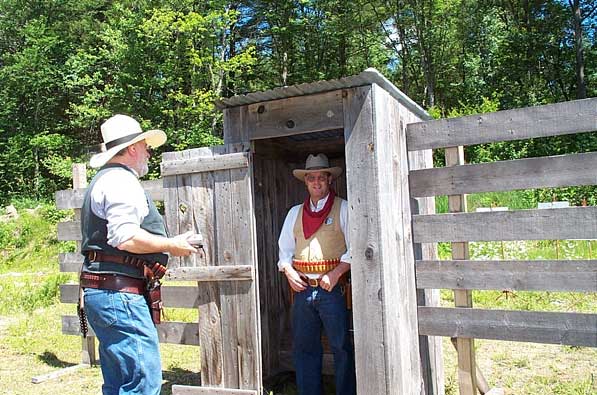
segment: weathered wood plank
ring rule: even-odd
[[[382,276],[382,299],[384,314],[384,342],[387,346],[386,357],[389,362],[385,373],[389,392],[410,393],[414,394],[423,392],[417,325],[417,299],[415,283],[414,256],[411,223],[411,200],[408,181],[408,152],[406,148],[406,123],[401,114],[401,104],[377,85],[373,85],[374,117],[375,132],[374,137],[374,162],[369,164],[376,167],[376,191],[379,207],[370,207],[368,214],[373,215],[380,213],[378,245]],[[400,294],[393,292],[395,285],[401,289]]]
[[[407,142],[409,151],[416,150],[469,145],[501,141],[517,140],[522,139],[588,132],[597,130],[597,98],[586,99],[539,106],[466,116],[457,118],[443,119],[410,124],[407,128]]]
[[[449,289],[510,290],[532,290],[555,291],[588,292],[597,292],[597,260],[508,261],[477,261],[463,260],[443,261],[436,260],[432,261],[418,261],[416,265],[416,274],[417,288]]]
[[[378,226],[372,221],[379,216],[369,216],[369,210],[374,210],[377,204],[371,191],[377,190],[373,150],[373,138],[374,130],[373,119],[372,88],[369,86],[347,90],[344,101],[347,189],[349,204],[350,229],[349,234],[353,259],[351,270],[353,295],[360,295],[353,299],[353,319],[355,334],[355,360],[357,377],[366,377],[368,380],[357,380],[357,393],[368,394],[388,394],[385,375],[387,364],[385,355],[384,332],[383,323],[379,318],[384,316],[381,294],[381,277],[378,246]]]
[[[57,236],[58,240],[63,241],[81,241],[82,237],[80,227],[80,221],[69,221],[59,222],[57,225]]]
[[[519,189],[536,188],[559,187],[597,184],[597,175],[594,170],[597,166],[597,152],[504,161],[498,162],[416,170],[411,171],[409,178],[412,197],[462,194],[495,191],[506,191]]]
[[[572,207],[557,209],[539,209],[498,212],[454,213],[435,215],[413,215],[413,228],[415,242],[462,241],[535,240],[594,239],[597,234],[597,207]]]
[[[248,105],[248,124],[250,140],[278,137],[290,135],[343,128],[344,120],[341,90],[306,96],[288,98]]]
[[[458,367],[458,383],[460,395],[476,395],[477,387],[477,371],[474,338],[455,338]],[[445,148],[445,159],[447,167],[459,167],[465,164],[464,149],[462,146]],[[448,196],[448,209],[450,213],[461,212],[467,212],[467,203],[466,196],[461,194]],[[460,307],[473,308],[472,291],[468,290],[454,290],[454,302],[456,307]],[[453,242],[451,245],[451,251],[452,259],[469,259],[469,246],[467,242]]]
[[[32,377],[31,382],[34,384],[39,384],[49,380],[52,380],[74,372],[83,368],[88,368],[92,365],[85,363],[75,365],[66,367],[59,370],[55,371],[45,374]]]
[[[157,329],[160,343],[192,345],[199,346],[199,339],[197,327],[197,323],[175,322],[163,322],[157,325]],[[68,335],[80,335],[80,329],[78,316],[62,316],[62,333]],[[89,334],[94,335],[92,328],[89,326]]]
[[[236,345],[236,356],[238,361],[239,377],[239,389],[262,390],[262,364],[261,355],[260,302],[258,285],[258,281],[229,283],[236,292],[236,337],[238,341]],[[235,169],[230,171],[230,187],[232,226],[234,237],[233,241],[236,255],[232,261],[237,265],[247,262],[251,262],[253,269],[253,276],[258,277],[256,246],[256,233],[252,183],[253,177],[252,164],[246,169]],[[247,150],[248,146],[237,145],[233,149]]]
[[[243,231],[234,229],[234,216],[232,206],[238,203],[230,190],[233,183],[231,171],[219,171],[214,173],[214,211],[216,215],[216,232],[215,237],[217,249],[216,254],[216,262],[231,265],[241,263],[236,260],[239,256],[237,236]],[[237,345],[240,340],[237,334],[237,317],[239,310],[240,297],[234,283],[219,284],[221,317],[222,349],[222,387],[229,388],[240,388],[239,358]]]
[[[182,267],[170,270],[167,271],[165,279],[176,281],[196,281],[200,282],[211,281],[245,281],[254,279],[253,265],[240,265],[236,266],[232,265],[227,266],[199,267]]]
[[[55,194],[56,205],[58,209],[76,209],[82,207],[84,195],[87,187],[81,187],[72,189],[57,191]],[[154,180],[149,180],[141,181],[141,184],[144,190],[148,192],[153,201],[162,201],[165,199],[164,195],[164,191],[162,183],[162,179],[158,179]]]
[[[248,124],[248,106],[244,105],[231,108],[227,108],[223,110],[223,136],[225,144],[247,142],[250,140]]]
[[[81,339],[82,348],[81,353],[81,363],[86,364],[95,365],[97,362],[95,336],[88,336]],[[77,164],[73,164],[72,168],[73,176],[73,189],[80,189],[88,187],[87,178],[86,165],[79,163]],[[76,207],[73,211],[75,221],[80,221],[81,217],[81,210]],[[81,253],[81,241],[76,241],[76,252]],[[78,296],[79,298],[82,290],[78,288]]]
[[[79,272],[80,268],[83,263],[84,259],[83,255],[79,252],[73,252],[69,253],[60,253],[58,257],[61,272]]]
[[[162,300],[165,307],[180,308],[196,308],[208,302],[201,297],[200,289],[196,286],[174,286],[164,285],[162,288]],[[62,284],[60,287],[60,299],[61,303],[77,303],[78,299],[78,284]]]
[[[190,202],[188,209],[189,217],[185,220],[179,216],[178,220],[181,227],[190,226],[200,232],[204,237],[205,254],[204,259],[195,260],[191,266],[206,267],[215,266],[218,260],[217,243],[216,235],[218,226],[214,192],[215,181],[213,173],[209,172],[191,174],[189,177],[181,177],[185,184],[184,194]],[[205,385],[222,386],[224,378],[223,367],[223,346],[220,293],[219,286],[215,283],[207,282],[200,289],[200,295],[209,302],[199,307],[199,320],[198,324],[201,347],[200,351],[201,369],[201,383]],[[187,151],[184,158],[209,157],[214,155],[214,149]],[[179,197],[183,190],[179,184]]]
[[[252,390],[233,389],[216,387],[204,387],[194,386],[176,385],[172,385],[172,395],[258,395],[258,391]]]
[[[419,330],[421,334],[440,336],[477,338],[552,344],[561,344],[577,346],[597,347],[597,314],[517,311],[458,308],[419,307]]]
[[[242,168],[248,167],[248,153],[241,152],[224,155],[208,156],[200,157],[196,156],[186,159],[181,159],[161,162],[161,173],[163,177],[167,176],[197,173]]]

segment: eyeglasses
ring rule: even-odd
[[[326,175],[321,175],[317,176],[311,175],[306,175],[305,178],[306,181],[310,183],[317,181],[322,182],[327,182],[328,180],[328,176]]]

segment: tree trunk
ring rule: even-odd
[[[582,23],[580,4],[580,0],[569,1],[570,6],[571,7],[573,16],[574,38],[575,38],[574,43],[576,62],[575,66],[577,87],[577,92],[576,99],[583,99],[587,97],[586,83],[584,73],[584,51],[583,46]]]

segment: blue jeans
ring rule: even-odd
[[[295,366],[298,390],[300,395],[320,395],[322,391],[322,362],[323,350],[321,342],[321,330],[324,329],[334,356],[336,395],[352,395],[356,393],[356,384],[354,362],[354,350],[349,337],[348,326],[348,316],[344,296],[341,291],[341,287],[337,285],[330,293],[319,287],[309,287],[305,290],[295,294],[292,316],[293,332],[293,360]]]
[[[157,331],[151,319],[148,307],[143,295],[105,290],[85,288],[85,309],[89,323],[93,329],[99,341],[99,351],[102,373],[104,381],[101,392],[105,395],[127,395],[131,394],[148,395],[160,395],[162,375]]]

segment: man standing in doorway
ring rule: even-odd
[[[295,294],[292,312],[293,344],[293,357],[299,393],[303,395],[320,395],[322,391],[322,362],[323,350],[320,330],[324,329],[334,356],[336,395],[351,395],[356,393],[354,353],[348,330],[348,315],[345,297],[346,278],[350,268],[349,244],[347,235],[348,225],[348,209],[346,201],[336,196],[331,184],[342,172],[341,167],[330,167],[328,159],[324,154],[308,155],[305,168],[292,171],[294,176],[306,184],[308,195],[304,202],[291,208],[285,220],[279,239],[279,270],[285,273],[289,284]]]
[[[159,323],[160,299],[155,300],[147,292],[159,290],[159,279],[164,274],[169,254],[176,256],[186,256],[198,251],[186,241],[190,234],[184,234],[171,238],[167,236],[163,220],[152,201],[145,193],[138,179],[148,173],[149,149],[162,145],[166,140],[165,132],[157,130],[143,132],[138,122],[129,116],[115,115],[101,125],[103,141],[102,152],[92,157],[90,163],[91,167],[100,168],[87,189],[81,212],[82,252],[85,257],[80,280],[84,295],[80,303],[99,341],[99,350],[103,380],[102,391],[104,395],[126,395],[130,394],[159,395],[161,388],[162,376],[158,335],[152,319]]]

